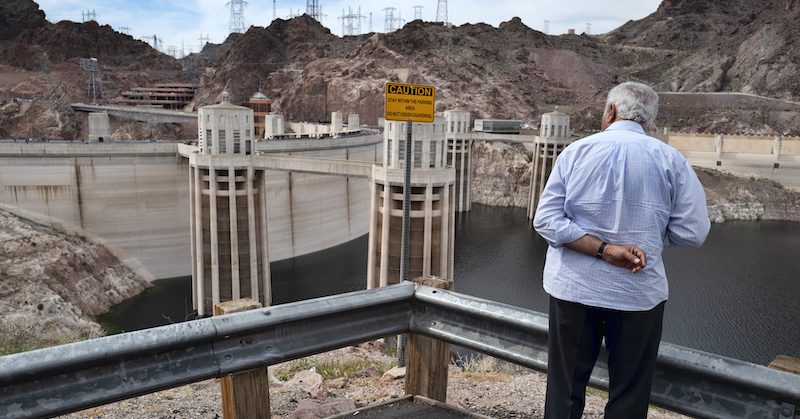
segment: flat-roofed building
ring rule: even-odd
[[[131,91],[122,92],[122,103],[133,106],[147,106],[162,107],[166,109],[180,110],[185,108],[193,99],[196,93],[198,87],[191,84],[172,83],[174,84],[158,84],[154,87],[136,87],[131,89]]]

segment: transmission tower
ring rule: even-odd
[[[345,13],[343,9],[343,14],[340,18],[342,21],[342,36],[355,36],[361,34],[361,20],[366,18],[360,14],[360,7],[359,5],[358,13],[354,14],[352,8],[348,7],[349,13]]]
[[[207,34],[205,37],[201,34],[201,37],[199,38],[200,42],[199,49],[201,51],[203,50],[206,44],[210,42],[210,38]]]
[[[90,78],[88,83],[87,96],[94,101],[98,101],[98,98],[104,100],[104,96],[102,88],[102,83],[100,79],[100,74],[98,62],[97,58],[81,58],[80,61],[81,70],[84,72],[89,74]]]
[[[94,8],[91,12],[87,9],[88,10],[84,13],[82,10],[82,19],[84,23],[90,21],[96,21],[97,15]]]
[[[416,6],[413,6],[414,10],[414,19],[417,20],[419,19],[420,21],[422,18],[422,12],[423,6],[418,6],[420,5]]]
[[[386,11],[384,33],[390,33],[400,28],[402,25],[403,20],[400,16],[399,11],[397,17],[394,16],[394,11],[397,9],[393,7],[382,9]]]
[[[154,49],[158,49],[157,46],[157,38],[154,34],[153,36],[143,36],[142,35],[141,40],[151,45]]]
[[[372,16],[372,12],[370,12],[369,17],[369,33],[372,33],[373,31]]]
[[[544,20],[544,34],[549,34],[549,24],[550,24],[549,20]]]
[[[119,27],[118,30],[119,32],[124,34],[126,35],[130,35],[130,33],[131,29],[128,27]]]
[[[320,6],[318,0],[307,0],[306,13],[307,14],[319,22],[321,22],[322,16]]]
[[[447,0],[438,0],[438,6],[437,11],[436,22],[443,22],[446,26],[448,21]]]
[[[230,5],[230,24],[229,33],[237,33],[244,34],[246,30],[244,16],[244,6],[248,4],[243,0],[230,0],[227,5]]]
[[[588,22],[586,24],[586,31],[585,31],[587,35],[590,35],[591,33],[591,24],[592,23]]]
[[[301,15],[299,7],[296,13],[290,7],[290,12],[288,16],[287,15],[288,19],[291,19],[297,17]]]
[[[276,2],[276,0],[273,0],[273,17],[272,19],[273,21],[277,19]]]

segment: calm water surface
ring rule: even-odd
[[[700,249],[665,249],[664,258],[670,283],[670,299],[666,306],[663,341],[766,365],[777,355],[800,356],[800,223],[759,221],[714,224],[708,239]],[[455,290],[459,292],[547,313],[548,296],[542,289],[542,273],[546,244],[530,226],[523,209],[494,207],[474,204],[471,212],[457,215],[455,253]],[[273,280],[273,303],[277,304],[364,289],[366,281],[367,236],[363,236],[346,244],[320,252],[271,264]],[[191,305],[191,286],[190,277],[154,281],[155,287],[118,307],[100,320],[110,332],[129,331],[181,321],[189,317]]]

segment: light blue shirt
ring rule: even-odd
[[[557,159],[539,202],[533,223],[536,230],[549,243],[543,277],[544,289],[555,298],[591,306],[626,311],[648,311],[668,298],[668,284],[661,255],[664,245],[675,247],[699,247],[704,241],[710,229],[704,190],[688,161],[675,149],[654,138],[646,136],[640,124],[630,121],[617,121],[602,132],[578,141],[568,146]],[[612,266],[604,261],[562,246],[580,238],[587,233],[609,243],[619,245],[634,244],[646,253],[646,267],[634,275],[629,269]]]

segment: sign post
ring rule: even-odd
[[[410,219],[410,178],[412,145],[412,122],[425,122],[430,123],[434,121],[435,101],[435,87],[431,86],[387,83],[385,87],[386,100],[385,113],[385,120],[406,121],[406,133],[404,157],[404,186],[402,232],[401,263],[400,282],[408,280],[408,263]],[[398,344],[398,366],[405,366],[405,334],[400,336]]]
[[[402,231],[401,266],[400,281],[408,280],[408,251],[410,212],[410,185],[412,122],[425,122],[430,123],[434,121],[435,99],[435,87],[431,86],[387,83],[385,88],[386,96],[386,120],[407,121],[406,126],[404,173],[404,193]]]

